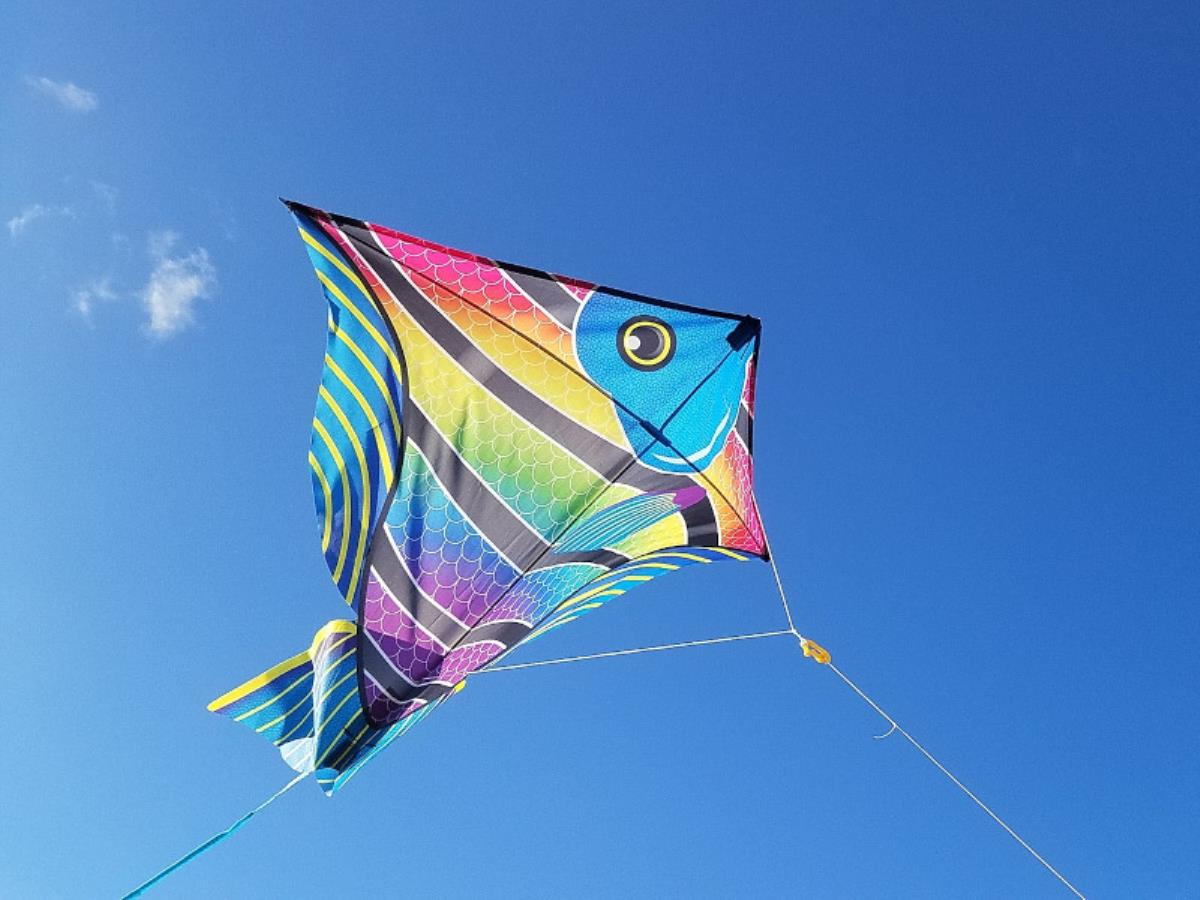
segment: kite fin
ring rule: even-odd
[[[613,547],[632,535],[701,500],[706,496],[703,489],[696,487],[673,491],[653,492],[632,497],[592,513],[569,529],[564,539],[558,543],[556,550],[563,553],[593,551]]]
[[[378,733],[365,719],[358,695],[356,654],[358,627],[348,620],[333,620],[318,630],[308,649],[281,662],[210,703],[208,709],[245,725],[277,746],[285,762],[296,772],[309,773],[350,765]]]

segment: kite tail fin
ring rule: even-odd
[[[333,620],[317,631],[310,646],[214,700],[208,710],[227,716],[267,738],[278,747],[285,762],[299,774],[316,773],[320,784],[329,793],[338,772],[356,759],[375,731],[366,719],[358,696],[356,651],[358,632],[355,623],[345,620]]]

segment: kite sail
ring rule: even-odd
[[[768,557],[753,488],[752,441],[759,320],[646,297],[467,253],[375,225],[288,202],[328,303],[328,337],[309,454],[321,547],[334,582],[356,617],[326,623],[305,650],[218,698],[210,707],[272,740],[294,771],[314,774],[327,794],[336,791],[371,757],[460,689],[466,677],[493,664],[520,644],[574,620],[659,575],[697,564]]]

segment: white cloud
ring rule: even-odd
[[[19,214],[8,220],[6,224],[12,238],[15,239],[25,231],[28,226],[39,219],[54,216],[73,216],[74,214],[71,208],[63,206],[47,206],[40,204],[33,204],[24,208]]]
[[[149,252],[155,264],[148,281],[141,291],[140,296],[149,318],[145,328],[151,336],[161,339],[169,337],[185,329],[194,321],[194,304],[199,299],[209,297],[216,284],[216,272],[205,249],[200,247],[186,254],[173,255],[179,236],[170,230],[151,234],[149,238]]]
[[[117,200],[119,195],[118,189],[110,185],[100,181],[92,180],[90,184],[94,193],[105,209],[110,216],[115,213]]]
[[[89,319],[95,303],[99,301],[113,301],[119,299],[119,295],[112,289],[110,276],[105,276],[94,280],[75,291],[72,297],[73,306],[85,319]]]
[[[61,106],[69,110],[79,112],[87,112],[95,110],[99,104],[98,96],[93,92],[80,87],[71,82],[57,82],[43,76],[28,76],[24,79],[26,84],[41,93],[51,98]]]

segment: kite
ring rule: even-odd
[[[368,223],[289,202],[328,305],[328,337],[309,454],[320,541],[333,581],[357,617],[326,623],[305,650],[218,698],[209,707],[273,741],[292,770],[313,774],[327,794],[336,791],[372,756],[455,694],[466,679],[530,640],[571,622],[658,576],[692,565],[767,557],[766,544],[752,486],[755,363],[761,334],[758,319],[667,302],[481,257]]]
[[[798,631],[765,534],[754,492],[752,450],[760,322],[751,316],[669,302],[463,252],[383,227],[287,201],[328,304],[328,334],[309,451],[318,539],[334,585],[355,614],[320,627],[307,648],[226,693],[208,706],[270,740],[297,775],[283,789],[125,896],[136,897],[229,836],[290,788],[311,775],[330,796],[379,752],[460,691],[474,673],[790,634],[810,657],[837,675],[897,731],[1079,898],[1079,891],[831,662],[829,654]],[[535,662],[503,664],[513,649],[578,619],[646,582],[689,566],[754,559],[769,561],[787,620],[787,629]]]

